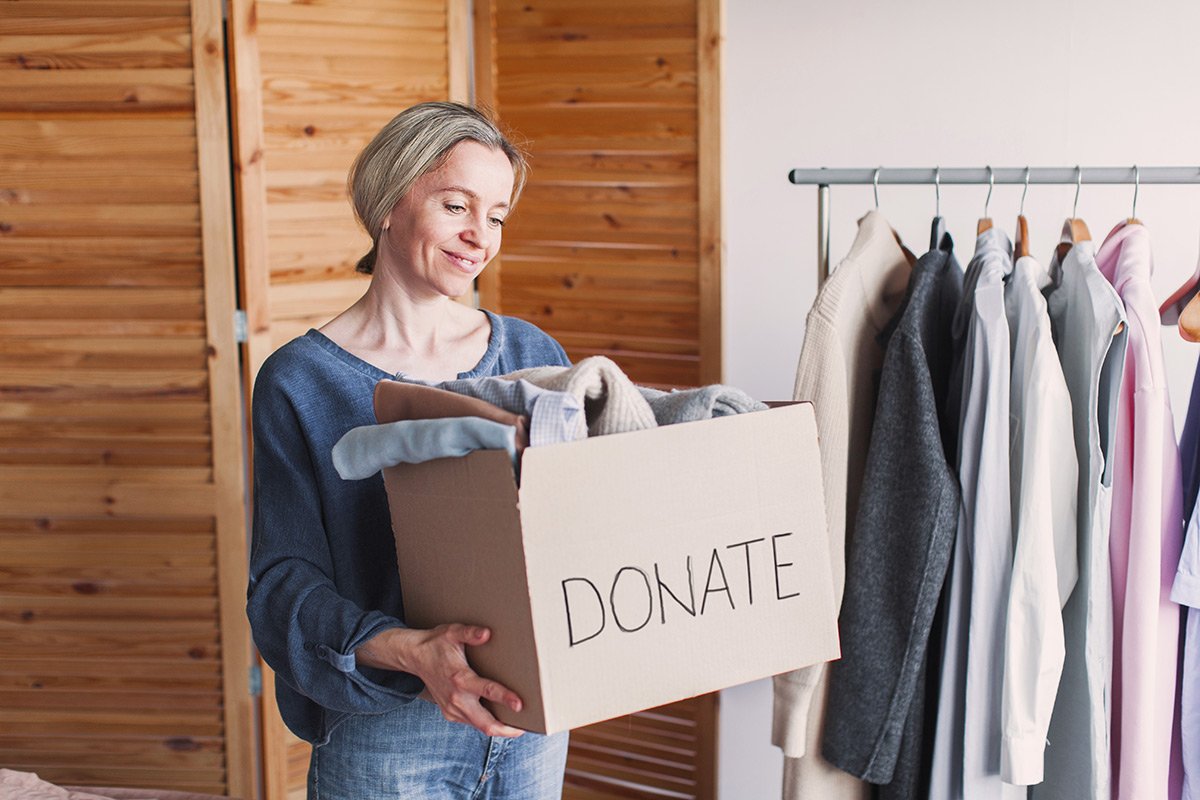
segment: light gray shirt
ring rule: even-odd
[[[1045,761],[1045,780],[1031,790],[1033,800],[1057,800],[1065,797],[1109,800],[1111,792],[1109,724],[1112,660],[1112,608],[1108,548],[1112,469],[1107,461],[1113,439],[1114,419],[1126,348],[1125,312],[1118,295],[1097,268],[1093,242],[1076,243],[1060,262],[1057,256],[1051,263],[1052,286],[1046,294],[1057,349],[1070,395],[1078,466],[1077,516],[1079,579],[1063,611],[1065,656],[1062,676],[1050,724]]]
[[[1005,280],[1013,268],[1011,243],[1004,232],[992,227],[977,236],[976,251],[965,273],[963,298],[955,322],[956,332],[965,337],[958,467],[962,497],[947,599],[947,622],[931,780],[932,798],[1002,798],[1006,790],[1000,779],[1001,681],[1007,603],[1012,560],[1012,541],[1009,450],[1010,334],[1005,308]]]

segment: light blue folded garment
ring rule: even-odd
[[[447,457],[460,457],[481,449],[502,449],[508,452],[517,469],[516,427],[477,417],[449,418],[399,421],[353,428],[340,438],[332,451],[332,460],[339,475],[346,480],[360,480],[373,476],[384,468],[403,463],[417,463]]]
[[[659,425],[665,425],[706,419],[767,409],[766,405],[754,399],[738,388],[719,384],[714,384],[691,389],[667,392],[639,386],[642,396],[648,401]]]

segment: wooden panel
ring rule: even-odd
[[[611,800],[615,798],[715,798],[714,768],[716,737],[716,695],[708,695],[578,729],[572,732],[563,796],[564,800]]]
[[[720,381],[719,66],[720,18],[718,0],[615,0],[601,4],[579,0],[476,0],[477,90],[529,146],[533,168],[524,196],[506,228],[502,255],[479,280],[482,304],[535,322],[559,339],[573,359],[600,354],[613,358],[635,382],[662,387],[695,385]],[[716,696],[712,695],[573,731],[564,796],[573,800],[667,797],[715,798]]]
[[[428,100],[467,99],[467,2],[457,0],[230,0],[229,5],[241,293],[249,324],[245,364],[249,383],[271,351],[312,327],[319,327],[362,296],[369,279],[355,272],[355,265],[371,244],[356,223],[346,193],[346,175],[354,157],[386,122],[409,105]],[[303,791],[308,747],[286,731],[273,704],[273,676],[265,676],[263,698],[263,775],[267,800],[282,800],[290,792]]]
[[[233,304],[221,6],[214,0],[48,0],[0,4],[0,301],[0,763],[58,782],[186,790],[252,796],[254,783],[248,686],[249,646],[244,614],[245,550],[239,387],[231,319]]]
[[[720,380],[719,210],[713,207],[719,162],[717,76],[719,29],[715,0],[679,0],[651,3],[624,0],[601,7],[576,0],[495,0],[476,4],[476,38],[491,55],[491,63],[478,69],[481,98],[497,108],[503,121],[529,142],[534,165],[526,193],[506,229],[501,268],[492,267],[481,282],[482,303],[534,321],[567,344],[572,358],[601,353],[613,358],[639,382],[660,386],[696,385]],[[626,338],[621,348],[605,349],[603,340],[618,333]],[[656,265],[639,273],[640,264]],[[582,260],[585,270],[570,268]]]

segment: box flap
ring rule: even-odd
[[[503,451],[478,451],[465,457],[440,459],[416,465],[400,465],[384,470],[394,533],[407,624],[421,629],[452,622],[487,625],[493,630],[490,642],[468,650],[469,663],[483,676],[499,679],[523,699],[522,712],[503,709],[507,723],[533,730],[541,728],[544,715],[535,648],[515,483],[510,457]]]

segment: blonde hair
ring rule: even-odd
[[[443,164],[453,147],[463,141],[474,141],[505,154],[512,165],[514,173],[514,187],[510,205],[514,208],[525,183],[528,167],[525,155],[500,130],[490,117],[478,109],[460,103],[444,102],[425,102],[404,110],[384,126],[356,158],[348,174],[348,189],[356,217],[372,239],[372,248],[357,263],[357,271],[369,274],[373,272],[377,251],[377,244],[385,221],[396,205],[409,191],[419,178]]]

